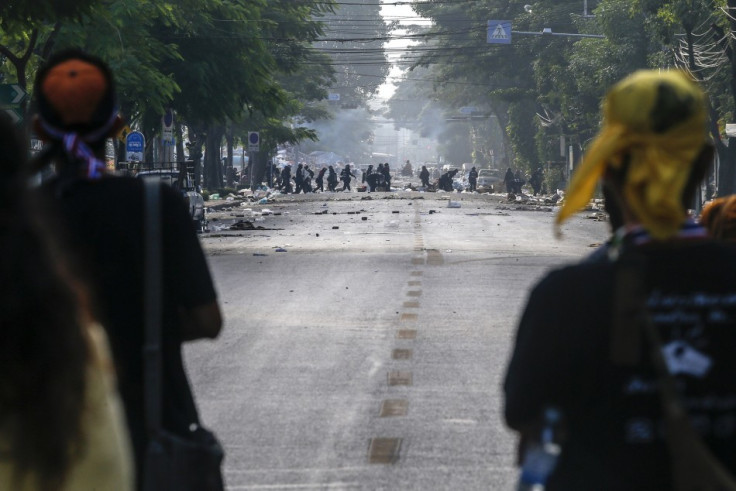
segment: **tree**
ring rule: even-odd
[[[39,53],[43,57],[47,56],[61,22],[78,16],[89,10],[96,0],[41,0],[34,2],[13,1],[0,4],[0,70],[0,77],[7,74],[28,93],[29,73],[38,62],[36,58]],[[14,74],[2,67],[6,59],[13,67]]]
[[[339,106],[346,106],[350,109],[366,105],[368,100],[385,80],[389,70],[389,64],[383,45],[387,41],[391,26],[386,24],[380,13],[380,4],[374,0],[360,0],[341,4],[335,11],[326,15],[323,20],[326,26],[325,34],[319,41],[314,43],[314,47],[333,58],[330,64],[335,68],[335,83],[330,90],[340,95]]]

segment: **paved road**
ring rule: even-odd
[[[502,423],[500,386],[516,323],[530,286],[552,266],[579,259],[605,238],[607,225],[580,216],[572,220],[562,241],[553,239],[550,207],[532,211],[503,203],[500,196],[451,195],[462,207],[450,209],[442,194],[394,194],[400,199],[363,199],[362,193],[282,198],[273,204],[238,206],[212,214],[211,232],[202,236],[226,316],[226,327],[218,341],[197,343],[187,349],[187,362],[204,421],[220,435],[227,452],[225,468],[228,489],[340,489],[433,490],[512,489],[517,472],[513,464],[514,438]],[[229,224],[245,218],[266,230],[228,231]],[[250,216],[265,208],[274,213],[256,221]]]

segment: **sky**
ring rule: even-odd
[[[402,20],[403,23],[411,23],[415,24],[422,21],[413,10],[410,5],[392,5],[397,0],[381,0],[382,5],[381,14],[386,20],[393,20],[399,17],[411,17],[411,19]],[[396,65],[391,67],[387,81],[379,89],[376,96],[377,99],[386,100],[395,92],[395,86],[390,82],[403,74],[402,70]],[[383,47],[390,48],[402,48],[410,45],[412,41],[404,40],[394,40],[386,43]],[[391,59],[399,55],[389,55],[389,62]]]

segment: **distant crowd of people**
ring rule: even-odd
[[[322,166],[316,174],[312,167],[308,164],[298,163],[293,173],[291,164],[284,165],[280,170],[274,166],[272,186],[284,194],[294,194],[324,192],[326,183],[328,192],[352,191],[351,183],[357,178],[354,168],[349,164],[337,169],[332,165]],[[366,189],[371,192],[380,189],[390,190],[391,182],[391,173],[389,163],[379,163],[375,171],[373,165],[369,165],[367,169],[361,173],[361,183],[365,185]],[[339,183],[342,183],[342,188],[338,189]]]

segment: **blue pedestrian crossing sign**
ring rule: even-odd
[[[511,44],[511,21],[507,20],[488,20],[487,27],[487,43],[502,44]]]

